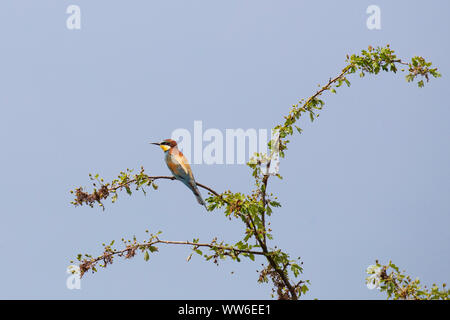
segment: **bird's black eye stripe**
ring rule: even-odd
[[[169,143],[167,142],[161,142],[161,145],[169,145]]]

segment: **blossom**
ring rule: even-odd
[[[382,268],[379,266],[375,265],[371,265],[367,268],[366,272],[371,276],[366,277],[366,282],[368,289],[372,290],[376,288],[378,289],[380,288],[381,280],[381,276]]]
[[[68,274],[75,274],[79,275],[80,273],[80,269],[78,265],[69,265],[66,270]]]

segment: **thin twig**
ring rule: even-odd
[[[88,270],[94,267],[99,261],[105,261],[105,267],[107,263],[112,263],[112,257],[115,256],[124,256],[124,255],[128,258],[134,256],[134,252],[139,249],[145,249],[153,246],[157,244],[182,245],[194,246],[194,248],[203,247],[207,247],[213,249],[217,249],[227,251],[224,255],[230,255],[232,251],[235,254],[246,254],[261,255],[268,256],[269,252],[258,251],[252,250],[240,249],[229,246],[217,245],[214,242],[210,243],[199,243],[187,241],[176,241],[162,240],[156,237],[156,240],[150,242],[140,243],[136,243],[128,246],[122,250],[106,251],[102,255],[95,258],[87,259],[81,262],[80,267],[81,272],[81,276]],[[129,255],[130,251],[133,254]]]
[[[161,179],[172,180],[173,180],[177,179],[173,176],[147,176],[148,181],[153,181]],[[116,191],[116,190],[124,187],[132,183],[136,182],[136,179],[131,179],[122,184],[109,188],[109,191]],[[219,193],[218,193],[209,187],[205,185],[199,183],[195,183],[198,184],[196,185],[210,192],[216,196],[220,196]]]

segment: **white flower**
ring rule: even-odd
[[[381,266],[373,265],[371,265],[367,267],[366,272],[369,274],[377,274],[379,277],[381,274],[382,270]]]
[[[370,265],[367,269],[366,271],[370,276],[366,278],[366,282],[368,289],[372,290],[376,288],[378,289],[380,288],[381,280],[380,275],[381,277],[382,268],[378,266],[374,265]]]
[[[75,265],[69,265],[66,270],[67,274],[70,274],[66,280],[66,287],[71,290],[74,289],[81,289],[81,275],[79,266]]]
[[[69,265],[66,270],[68,274],[75,274],[79,275],[80,273],[80,269],[78,265]]]

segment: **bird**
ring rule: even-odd
[[[151,144],[157,145],[164,151],[165,157],[165,161],[169,169],[175,178],[180,181],[188,187],[194,194],[199,204],[207,208],[206,204],[201,195],[199,191],[190,166],[186,158],[180,150],[178,149],[177,142],[171,139],[166,139],[161,142],[151,142]]]

